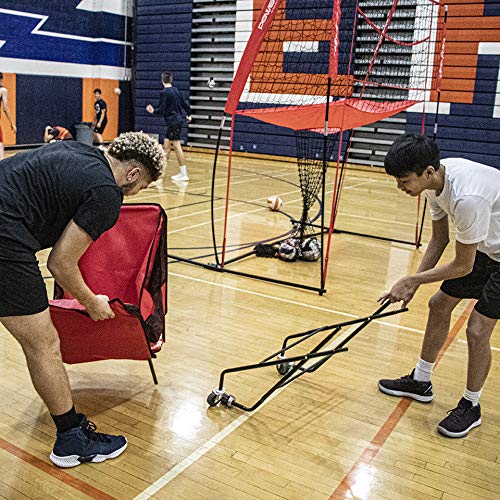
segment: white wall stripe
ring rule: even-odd
[[[0,66],[4,73],[28,74],[84,78],[97,78],[117,80],[130,80],[131,76],[131,70],[127,68],[113,66],[89,65],[70,63],[63,63],[51,61],[31,60],[0,57]]]
[[[132,0],[83,0],[75,7],[78,9],[90,11],[95,12],[104,12],[124,16],[126,15],[130,17],[133,15],[132,8]]]
[[[131,45],[131,43],[120,40],[101,38],[94,38],[47,31],[39,30],[47,20],[49,16],[10,10],[8,9],[0,9],[0,13],[10,15],[21,17],[29,17],[35,19],[40,19],[40,20],[36,27],[32,30],[31,34],[60,38],[83,41],[94,43],[101,42],[122,45]]]

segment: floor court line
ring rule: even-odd
[[[369,474],[369,466],[410,406],[413,400],[409,398],[402,398],[394,410],[382,426],[369,445],[364,451],[330,497],[330,500],[337,500],[349,498],[358,498],[356,490],[359,486],[360,491],[363,487],[363,483],[366,482],[366,475]],[[444,344],[439,353],[435,366],[438,364],[444,354],[455,339],[457,335],[469,316],[475,304],[475,301],[471,301],[452,327]]]
[[[253,182],[257,181],[261,174],[257,173],[248,173],[237,177],[237,180],[231,183],[231,185],[238,185],[249,182]],[[297,173],[295,172],[291,172],[280,169],[281,170],[272,171],[270,177],[280,182],[281,178],[277,176],[279,174],[284,174],[280,176],[283,177]],[[151,196],[157,196],[168,192],[162,189],[159,193],[154,193],[146,191],[142,196],[135,198],[138,199],[142,199]],[[194,191],[207,188],[206,183],[201,186],[192,188],[190,192],[194,192]],[[225,183],[216,184],[215,187],[225,187],[227,182],[223,182]],[[190,188],[194,184],[200,183],[202,181],[192,181]],[[147,189],[153,189],[150,185]],[[249,177],[248,180],[244,178]],[[276,175],[276,177],[271,176]],[[190,193],[188,192],[186,194]]]
[[[146,500],[159,491],[193,464],[249,419],[259,410],[241,415],[235,420],[212,438],[205,443],[174,467],[156,481],[140,494],[135,497],[134,500]],[[285,386],[275,392],[265,401],[261,404],[260,408],[266,405],[285,389]]]
[[[79,479],[74,477],[63,470],[45,462],[37,457],[5,440],[0,437],[0,448],[49,475],[80,492],[85,494],[92,498],[106,500],[116,500],[116,498]]]
[[[256,292],[233,286],[219,283],[215,283],[210,281],[181,274],[169,272],[169,276],[174,276],[210,285],[228,289],[239,292],[261,297],[266,299],[270,299],[303,307],[320,311],[339,315],[351,318],[358,318],[359,316],[352,314],[332,309],[299,302],[258,292]],[[423,334],[423,330],[413,328],[378,320],[373,320],[373,323],[377,323],[386,326],[416,333]]]
[[[208,221],[176,229],[168,232],[169,235],[194,228],[204,226],[212,223],[210,220]],[[232,219],[237,217],[241,217],[249,214],[268,209],[264,206],[255,209],[242,212],[232,215],[228,216],[227,219]],[[245,204],[245,202],[239,202],[229,205],[230,208],[240,205]],[[301,197],[287,202],[289,204],[297,202],[302,201]],[[174,220],[178,218],[184,217],[188,217],[195,214],[190,214],[183,216],[175,217],[168,220]],[[202,213],[207,213],[211,211],[209,209],[195,213],[198,215]],[[224,220],[224,218],[218,218],[213,222],[219,222]],[[223,209],[226,207],[223,205],[214,209],[217,210]],[[372,181],[367,181],[361,184],[368,184]],[[326,194],[330,194],[334,191],[327,191]],[[350,189],[348,187],[343,189]]]
[[[244,201],[240,201],[233,203],[229,203],[229,208],[231,208],[242,205],[259,201],[265,200],[267,197],[260,197]],[[168,221],[177,220],[183,218],[190,217],[201,214],[210,212],[210,209],[206,209],[201,211],[200,211],[178,216],[170,217]],[[360,185],[369,184],[375,181],[369,180],[365,181],[360,183],[352,186],[348,186],[344,188],[345,190],[350,189],[356,187]],[[300,192],[300,189],[293,189],[295,190],[280,193],[280,196],[283,196]],[[287,200],[287,205],[302,201],[302,198],[297,198],[292,200]],[[258,209],[242,213],[236,215],[240,216],[260,210],[267,208],[263,206]],[[221,210],[225,208],[225,204],[218,207],[214,207],[214,210]],[[327,191],[326,194],[330,194],[334,191]],[[184,229],[188,229],[194,226],[190,226]],[[216,221],[224,220],[222,219],[217,219]]]
[[[169,276],[174,276],[202,283],[244,293],[278,301],[312,309],[320,311],[339,315],[351,318],[359,318],[356,315],[328,308],[307,304],[292,300],[252,291],[232,286],[201,279],[177,273],[169,272]],[[373,323],[377,323],[386,326],[420,334],[425,334],[424,330],[413,328],[378,320],[374,320]],[[46,267],[46,263],[42,263],[39,267]]]
[[[183,218],[190,217],[201,214],[210,212],[210,209],[206,209],[201,211],[200,211],[178,216],[170,217],[168,221],[177,220]],[[265,197],[256,198],[246,201],[240,201],[229,204],[229,208],[231,208],[242,205],[259,201],[265,200]],[[283,193],[281,193],[281,196],[297,193],[299,190],[295,189],[295,190]],[[214,207],[214,211],[217,210],[221,210],[225,208],[225,204],[218,207]],[[263,206],[258,208],[260,209],[258,210],[267,208]],[[242,212],[243,215],[251,212]],[[287,203],[291,203],[297,200],[293,200]]]

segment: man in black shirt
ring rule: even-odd
[[[95,102],[94,106],[95,112],[95,116],[93,124],[94,134],[94,141],[98,143],[99,146],[103,146],[103,141],[102,134],[106,127],[108,119],[107,118],[107,104],[101,97],[102,92],[100,88],[96,88],[94,91]]]
[[[163,145],[167,160],[168,161],[171,149],[171,145],[173,145],[179,165],[179,173],[171,177],[175,181],[188,181],[189,177],[186,169],[185,158],[180,141],[183,121],[182,109],[187,113],[186,119],[189,123],[191,120],[191,110],[184,98],[177,88],[173,87],[173,76],[171,72],[165,71],[161,75],[162,83],[164,88],[160,95],[160,102],[157,108],[148,103],[146,110],[150,113],[157,115],[163,116],[167,127],[167,133]]]
[[[47,265],[55,280],[85,307],[93,320],[106,320],[114,316],[106,297],[94,294],[85,283],[77,265],[80,258],[92,242],[116,223],[124,195],[135,195],[160,176],[166,162],[163,150],[155,141],[144,134],[131,132],[118,137],[105,152],[77,142],[65,141],[50,144],[33,151],[16,155],[0,162],[0,291],[0,322],[20,343],[25,354],[31,378],[35,388],[47,406],[57,427],[57,439],[50,458],[58,466],[71,467],[87,461],[99,462],[120,455],[128,445],[125,437],[99,434],[83,414],[76,413],[66,372],[61,358],[58,334],[51,320],[45,286],[35,255],[38,250],[52,247]]]

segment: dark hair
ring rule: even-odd
[[[169,71],[163,71],[161,74],[161,78],[163,83],[166,84],[171,84],[173,81],[173,74]]]
[[[102,92],[100,88],[95,88],[97,89],[94,89],[93,93],[97,93],[102,94]]]
[[[437,171],[440,165],[440,153],[439,148],[436,142],[421,135],[409,134],[405,134],[398,138],[391,146],[384,160],[384,164],[387,174],[399,178],[413,172],[420,176],[430,164]]]
[[[3,74],[4,73],[0,72],[0,79],[3,79]]]

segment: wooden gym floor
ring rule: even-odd
[[[434,374],[435,400],[429,405],[382,395],[375,385],[380,377],[398,377],[412,370],[418,356],[427,314],[426,303],[439,284],[422,286],[405,313],[372,323],[349,343],[349,352],[336,355],[318,370],[287,386],[252,414],[218,406],[209,409],[205,401],[224,368],[256,362],[278,349],[285,335],[368,315],[377,309],[376,298],[404,274],[416,270],[423,252],[406,245],[341,234],[333,236],[326,295],[212,271],[181,262],[170,262],[166,345],[155,361],[159,385],[153,385],[146,362],[112,361],[67,366],[77,409],[87,414],[103,432],[126,434],[130,447],[118,459],[68,470],[56,469],[48,460],[55,434],[51,418],[31,385],[21,348],[0,326],[0,497],[5,498],[152,498],[303,499],[352,498],[369,499],[500,498],[500,339],[498,326],[492,338],[493,365],[482,396],[483,424],[464,439],[450,440],[436,434],[436,424],[456,405],[464,389],[467,352],[464,327],[472,305],[464,300],[453,315],[450,336]],[[279,194],[284,200],[283,211],[296,217],[300,214],[301,198],[294,164],[238,157],[234,162],[229,206],[228,259],[237,254],[237,247],[281,234],[289,229],[288,217],[264,208],[268,195]],[[169,245],[171,254],[211,263],[210,210],[211,154],[189,153],[188,163],[191,180],[187,185],[174,185],[169,177],[177,171],[173,157],[162,188],[151,187],[129,201],[162,203],[169,215]],[[393,181],[379,172],[348,171],[337,226],[342,229],[412,240],[417,201],[397,192]],[[318,265],[252,258],[229,265],[233,269],[318,285]],[[275,369],[229,375],[224,389],[249,406],[279,377]],[[223,203],[218,198],[215,209],[219,242],[222,228]],[[218,196],[224,197],[224,161],[216,183]],[[49,278],[45,263],[48,252],[40,252],[41,271]],[[330,204],[334,170],[330,170],[327,191]],[[427,222],[423,242],[429,239],[429,226]],[[451,258],[452,244],[443,258]],[[49,294],[53,283],[47,278]]]

